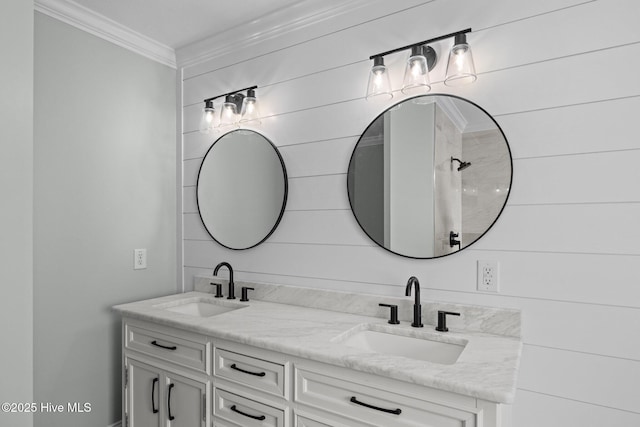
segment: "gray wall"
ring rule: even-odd
[[[640,336],[640,191],[640,142],[635,124],[640,106],[640,35],[637,0],[436,0],[372,1],[350,16],[335,16],[279,38],[251,44],[183,70],[184,112],[184,278],[188,288],[194,274],[211,274],[211,267],[225,259],[233,265],[239,279],[401,296],[408,277],[415,274],[421,281],[423,299],[519,308],[523,311],[524,349],[514,409],[515,427],[621,426],[640,425],[640,401],[638,397],[640,346],[634,337]],[[395,256],[377,247],[363,234],[350,211],[346,188],[348,159],[360,134],[383,109],[404,96],[398,90],[389,104],[367,102],[364,98],[372,54],[469,27],[475,31],[468,35],[479,74],[476,84],[453,89],[441,84],[450,42],[434,44],[441,58],[432,73],[433,93],[452,93],[473,101],[495,117],[508,138],[514,159],[514,182],[508,204],[493,228],[477,243],[457,254],[434,260],[412,260]],[[210,142],[196,131],[203,99],[208,95],[257,84],[263,112],[268,113],[260,128],[280,149],[289,173],[290,191],[286,210],[277,231],[262,245],[249,251],[228,251],[211,241],[199,224],[193,196],[196,170]],[[499,260],[501,294],[484,294],[476,291],[477,260]],[[402,79],[406,53],[384,57],[397,90]]]
[[[120,420],[121,387],[120,366],[120,319],[109,310],[115,304],[172,293],[176,291],[176,225],[175,70],[151,61],[37,12],[35,16],[34,253],[34,300],[35,402],[90,402],[92,411],[84,415],[36,415],[36,425],[49,427],[90,426],[103,427]],[[148,269],[133,271],[133,252],[134,248],[147,248]]]
[[[0,402],[31,402],[33,398],[33,378],[32,374],[33,352],[32,304],[33,282],[32,266],[33,252],[32,237],[33,161],[33,3],[23,0],[3,0],[0,4],[0,51],[2,55],[0,62],[0,79],[3,83],[0,101],[0,196],[0,324],[2,328],[2,350],[0,354]],[[33,425],[32,416],[25,414],[6,414],[0,412],[0,425],[20,427]]]

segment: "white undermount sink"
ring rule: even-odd
[[[229,302],[225,300],[218,300],[207,298],[195,297],[197,298],[189,298],[156,305],[155,308],[160,308],[169,311],[199,317],[210,317],[222,314],[227,312],[246,307],[246,305]]]
[[[467,341],[461,340],[447,342],[429,339],[430,335],[423,333],[417,334],[412,331],[402,330],[393,331],[387,330],[382,331],[370,329],[374,326],[366,328],[348,332],[334,340],[343,345],[371,352],[388,355],[399,356],[436,363],[449,365],[455,363],[465,347]]]

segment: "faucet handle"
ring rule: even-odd
[[[241,290],[241,297],[240,301],[245,302],[249,301],[248,296],[248,291],[251,290],[255,290],[254,288],[248,287],[242,287]]]
[[[398,317],[398,306],[396,305],[386,304],[380,303],[379,306],[384,307],[389,307],[390,309],[390,320],[387,322],[390,324],[399,324]]]
[[[220,283],[214,283],[212,282],[209,284],[216,287],[216,291],[215,298],[219,298],[223,297],[222,290],[222,284]]]
[[[435,330],[442,332],[447,332],[448,330],[447,326],[446,325],[446,317],[447,315],[460,316],[460,313],[443,311],[438,311],[438,322],[436,327]]]

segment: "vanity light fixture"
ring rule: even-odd
[[[217,128],[226,128],[232,126],[238,126],[245,123],[260,124],[260,115],[257,98],[255,92],[256,86],[250,87],[215,96],[204,100],[205,105],[200,123],[199,132],[206,134]],[[224,97],[224,101],[220,109],[219,120],[215,123],[215,115],[214,100]],[[240,93],[246,91],[246,94]]]
[[[454,45],[451,49],[447,66],[444,84],[450,86],[458,86],[474,82],[477,78],[471,50],[466,40],[466,33],[455,35]]]
[[[435,51],[429,46],[416,45],[411,48],[411,54],[407,62],[403,81],[402,92],[409,95],[415,94],[426,93],[431,89],[431,85],[429,77],[429,72],[435,65],[437,58]]]
[[[242,101],[243,95],[239,94],[235,94],[233,95],[226,95],[225,100],[222,106],[220,113],[220,120],[219,127],[222,128],[229,126],[235,125],[238,121],[237,114],[238,116],[238,104]]]
[[[382,56],[378,56],[370,58],[374,60],[374,64],[370,72],[367,89],[366,99],[369,100],[373,98],[382,99],[391,99],[393,96],[391,92],[391,87],[389,75],[387,67],[384,64],[384,60]]]
[[[255,93],[255,89],[249,89],[247,92],[247,96],[243,100],[241,110],[241,114],[240,123],[248,123],[259,124],[261,123],[259,105]]]
[[[212,100],[206,100],[205,105],[201,119],[199,129],[200,133],[209,133],[210,129],[212,128],[214,119],[215,111]]]
[[[410,49],[411,53],[407,62],[401,91],[405,94],[414,95],[428,92],[431,88],[429,73],[435,66],[437,59],[437,53],[428,44],[454,37],[454,45],[450,52],[445,79],[445,85],[456,86],[472,82],[476,80],[475,68],[470,48],[466,40],[466,34],[473,30],[466,29],[402,47],[370,56],[370,59],[374,61],[369,76],[366,96],[366,100],[379,99],[390,99],[393,95],[390,82],[389,71],[384,64],[384,56]]]

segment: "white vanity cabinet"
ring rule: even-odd
[[[290,364],[285,355],[248,346],[220,340],[212,340],[214,350],[212,375],[214,384],[213,405],[214,426],[227,427],[291,427],[290,415],[291,411],[290,402]]]
[[[127,426],[136,427],[165,426],[203,427],[207,425],[207,382],[201,381],[181,375],[170,370],[160,369],[152,364],[146,363],[133,358],[126,358],[126,364],[128,371],[128,383],[125,390],[128,412],[127,416],[128,422]]]
[[[314,362],[301,361],[295,365],[295,403],[303,414],[298,417],[298,427],[337,426],[363,427],[376,426],[415,427],[467,427],[498,426],[499,424],[485,416],[483,409],[477,399],[470,397],[400,382],[387,378]]]
[[[389,378],[234,343],[213,340],[213,404],[214,426],[223,427],[457,427],[507,427],[508,406],[471,397],[400,381]]]
[[[509,427],[509,406],[459,394],[277,352],[133,319],[124,318],[124,344],[125,390],[124,397],[125,427],[335,427]]]
[[[209,398],[210,380],[207,374],[207,363],[210,351],[207,339],[202,336],[133,320],[125,320],[123,325],[124,339],[123,364],[124,368],[123,419],[123,427],[209,427]]]

